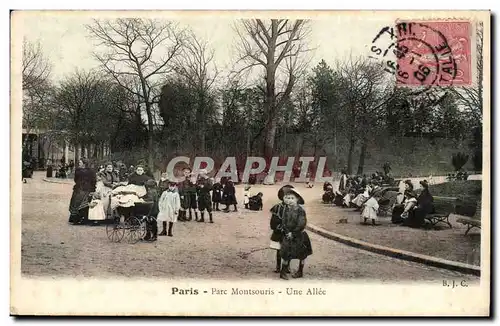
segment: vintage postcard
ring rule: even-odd
[[[13,11],[11,17],[11,315],[271,316],[490,316],[490,133],[490,12],[484,11],[70,11]]]

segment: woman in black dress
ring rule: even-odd
[[[96,187],[96,172],[92,169],[88,167],[89,163],[87,159],[80,159],[79,164],[75,171],[73,193],[70,201],[69,210],[70,214],[69,219],[69,223],[74,224],[85,224],[88,220],[88,215],[89,203],[91,199],[91,193],[95,191]]]
[[[404,221],[404,225],[417,228],[425,226],[425,216],[433,212],[434,211],[433,198],[428,188],[429,186],[427,181],[424,180],[419,182],[422,185],[423,189],[417,199],[417,206],[410,210],[409,213],[408,218]]]

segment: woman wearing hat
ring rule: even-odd
[[[434,209],[433,201],[433,197],[428,189],[429,185],[426,179],[419,182],[423,189],[421,193],[417,199],[417,204],[414,208],[409,211],[408,217],[403,223],[408,226],[413,227],[421,227],[425,225],[425,218],[426,214],[432,213]]]
[[[280,202],[272,207],[270,211],[271,213],[270,227],[272,231],[270,248],[276,250],[276,267],[275,272],[280,274],[281,270],[282,262],[280,250],[281,246],[281,242],[283,238],[282,225],[283,215],[285,211],[286,206],[283,200],[285,192],[289,189],[294,187],[291,185],[285,185],[279,189],[278,193],[278,197]],[[290,273],[289,266],[285,266],[285,272]]]
[[[305,263],[305,259],[312,254],[312,248],[310,239],[305,229],[307,221],[305,211],[301,205],[304,205],[304,200],[300,193],[294,188],[289,188],[287,192],[284,195],[283,199],[285,206],[281,228],[283,235],[281,243],[280,253],[283,260],[282,267],[280,274],[280,278],[285,279],[289,279],[285,270],[289,267],[291,259],[300,259],[298,271],[291,276],[294,278],[299,278],[303,277],[303,270]]]

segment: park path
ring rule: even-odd
[[[215,223],[178,222],[174,227],[174,237],[160,237],[156,244],[146,243],[129,244],[125,243],[109,243],[103,226],[72,226],[67,223],[68,215],[67,210],[72,188],[72,184],[60,184],[44,182],[41,174],[38,173],[23,186],[22,211],[22,271],[25,275],[48,276],[123,277],[155,277],[209,279],[273,279],[278,277],[274,272],[274,251],[267,249],[269,241],[269,209],[276,201],[276,186],[257,186],[265,195],[263,212],[245,211],[242,207],[238,213],[215,213]],[[308,258],[305,273],[307,279],[362,280],[384,282],[428,281],[438,283],[447,278],[458,278],[476,282],[479,278],[371,253],[341,244],[310,233],[314,254]],[[320,187],[303,190],[306,199],[321,195]],[[240,197],[242,189],[237,188]]]

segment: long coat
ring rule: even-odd
[[[159,212],[157,217],[158,221],[167,222],[177,222],[178,213],[181,207],[180,198],[179,193],[174,190],[165,190],[161,195],[158,204],[159,208]]]
[[[312,247],[310,239],[305,229],[307,222],[305,210],[300,205],[292,206],[284,205],[283,219],[282,222],[282,228],[284,235],[292,232],[292,236],[289,240],[285,235],[282,239],[281,244],[281,255],[284,260],[298,259],[302,260],[312,254]]]
[[[212,202],[216,203],[220,203],[222,198],[222,190],[223,188],[221,183],[219,182],[215,182],[212,188]]]
[[[211,210],[212,208],[212,204],[210,192],[211,191],[213,186],[211,181],[208,177],[206,178],[198,177],[196,185],[196,189],[198,197],[198,208],[201,212],[202,211],[206,209]]]
[[[222,198],[222,203],[225,205],[237,205],[237,202],[235,193],[236,193],[234,185],[231,181],[227,181],[229,182],[226,182],[223,189]]]
[[[104,186],[108,188],[112,188],[113,184],[116,183],[120,182],[120,179],[118,173],[115,171],[110,172],[104,171],[100,173],[99,174],[99,178],[100,176],[102,182]]]

